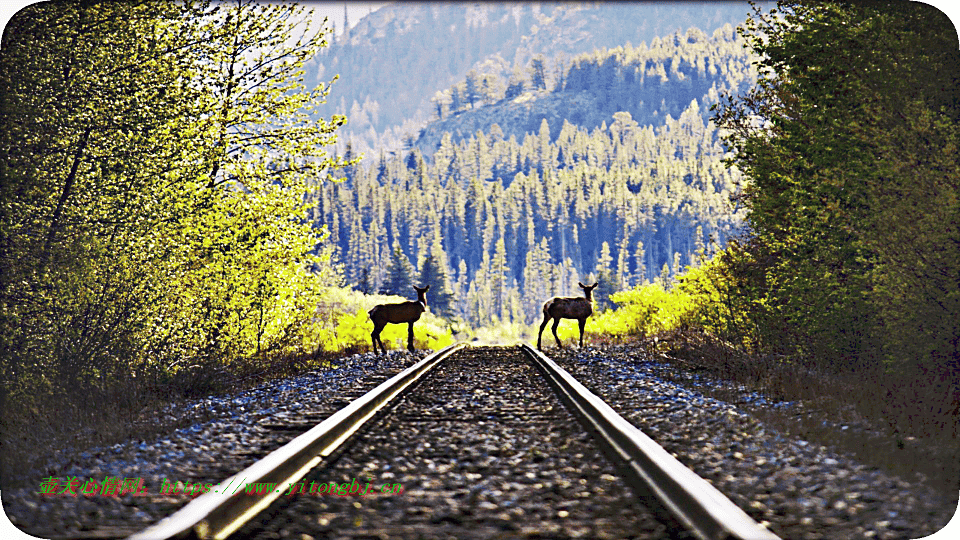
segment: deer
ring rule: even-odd
[[[539,329],[537,346],[538,350],[542,350],[541,345],[542,332],[552,317],[553,321],[552,331],[558,346],[562,349],[562,344],[557,335],[557,327],[562,319],[578,319],[580,335],[579,346],[583,348],[583,337],[586,320],[593,312],[592,290],[597,287],[598,283],[588,287],[578,281],[579,286],[584,290],[584,297],[555,297],[547,301],[543,307],[544,319]]]
[[[368,313],[375,326],[372,333],[373,349],[376,354],[378,344],[385,355],[386,349],[380,337],[380,333],[388,323],[399,324],[408,323],[408,350],[414,352],[414,336],[413,325],[426,309],[427,302],[425,296],[430,286],[422,288],[413,285],[418,297],[417,301],[409,301],[398,303],[376,305]]]

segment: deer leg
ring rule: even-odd
[[[414,351],[414,332],[413,327],[415,323],[411,322],[408,325],[408,350],[412,352]]]
[[[584,347],[583,346],[583,339],[586,320],[585,318],[577,320],[579,324],[580,338],[580,348]]]
[[[538,335],[537,349],[542,351],[541,345],[542,333],[550,319],[550,317],[548,314],[544,314],[544,319],[540,327]]]
[[[557,344],[559,348],[562,348],[562,344],[557,334],[557,329],[561,319],[560,317],[556,317],[552,326],[552,332],[555,338]]]
[[[378,354],[377,345],[379,341],[380,348],[386,353],[386,350],[380,338],[380,333],[385,326],[375,323],[373,332],[372,332],[371,336],[373,344],[373,350],[375,354]]]

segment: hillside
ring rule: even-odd
[[[513,78],[509,87],[483,92],[475,82],[463,81],[440,93],[438,117],[420,130],[416,144],[424,155],[431,156],[446,133],[450,133],[455,142],[481,131],[489,133],[495,123],[505,138],[523,139],[525,134],[537,132],[543,120],[547,122],[552,140],[556,138],[565,121],[590,130],[609,122],[614,114],[627,111],[639,125],[661,126],[670,118],[678,118],[694,101],[699,104],[703,121],[708,120],[710,106],[718,101],[720,94],[742,92],[755,80],[756,74],[751,64],[752,59],[730,25],[726,25],[709,36],[695,27],[654,40],[651,44],[627,45],[608,50],[599,50],[574,57],[563,71],[558,71],[547,86],[553,90],[540,89],[532,80]],[[470,71],[469,77],[485,80],[491,76]],[[477,96],[476,101],[468,106],[465,99],[473,91]],[[456,108],[450,96],[460,103]]]
[[[341,136],[342,141],[352,141],[355,150],[369,153],[376,148],[397,149],[405,135],[414,135],[434,115],[432,97],[463,79],[470,70],[488,73],[506,82],[516,68],[525,72],[534,56],[543,55],[548,77],[559,71],[558,62],[567,65],[575,56],[629,44],[651,43],[658,37],[670,35],[677,30],[697,26],[708,35],[727,24],[736,25],[745,19],[749,6],[745,3],[722,2],[714,3],[573,3],[400,3],[388,5],[366,16],[307,66],[307,81],[327,81],[339,74],[328,104],[319,111],[324,117],[336,112],[348,115],[349,121]]]
[[[611,292],[655,279],[667,280],[740,231],[743,216],[731,207],[730,198],[738,189],[739,175],[723,166],[724,151],[708,109],[720,93],[754,81],[752,61],[729,26],[708,37],[696,28],[645,44],[596,51],[574,58],[550,91],[541,88],[509,98],[477,100],[471,105],[440,104],[438,119],[427,125],[413,146],[402,152],[381,152],[338,174],[343,181],[316,185],[314,222],[330,228],[330,245],[343,265],[346,281],[361,291],[404,295],[430,270],[434,310],[477,327],[496,322],[531,324],[545,293],[565,294],[576,292],[579,279],[602,282],[596,293],[601,308]],[[471,95],[460,82],[449,95]]]

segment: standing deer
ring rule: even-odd
[[[552,331],[557,343],[558,347],[562,348],[562,344],[557,335],[557,328],[561,319],[577,319],[579,324],[580,338],[580,347],[583,347],[583,337],[586,320],[593,312],[592,301],[592,290],[597,287],[598,283],[588,287],[579,282],[577,283],[584,291],[585,297],[555,297],[546,302],[543,307],[544,319],[540,327],[537,346],[538,350],[542,350],[541,345],[542,332],[551,318],[554,319]]]
[[[374,352],[377,352],[377,343],[385,354],[386,350],[380,338],[380,334],[386,324],[391,323],[397,324],[408,323],[408,351],[414,351],[414,338],[413,325],[425,310],[427,305],[425,294],[429,289],[429,285],[423,288],[413,285],[418,297],[417,301],[410,301],[399,303],[378,305],[369,310],[369,315],[374,324],[374,328],[371,335],[373,343]]]

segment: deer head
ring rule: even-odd
[[[594,283],[594,285],[590,286],[585,286],[582,282],[578,282],[578,286],[584,290],[585,296],[587,300],[592,302],[592,291],[598,286],[598,282]]]
[[[427,304],[425,293],[430,289],[430,284],[423,288],[418,287],[414,285],[413,288],[416,290],[419,302],[426,306]]]

